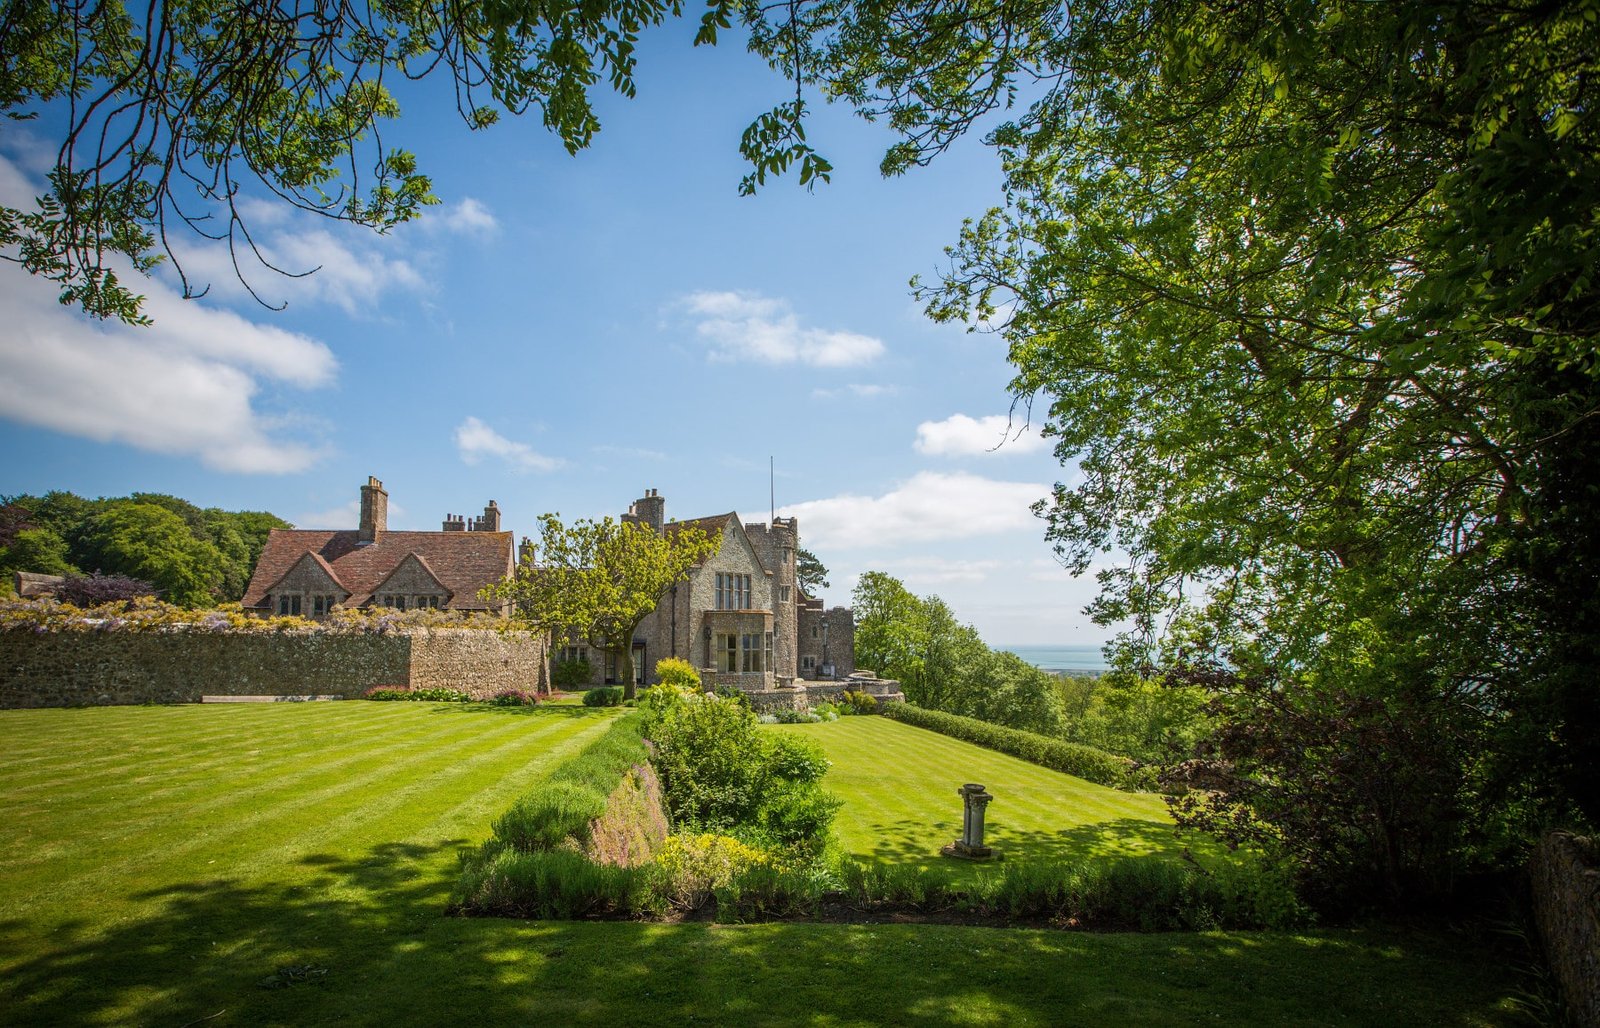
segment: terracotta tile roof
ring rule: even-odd
[[[357,606],[368,602],[372,594],[409,555],[416,554],[429,572],[453,594],[447,609],[493,609],[478,596],[481,589],[506,577],[513,568],[514,534],[510,532],[384,532],[375,543],[361,547],[357,530],[287,530],[271,531],[242,603],[247,607],[262,607],[270,590],[308,552],[325,564],[332,577],[351,593],[346,605]]]
[[[263,594],[269,594],[276,590],[283,580],[304,563],[308,561],[323,571],[334,584],[346,594],[344,602],[348,600],[350,590],[344,586],[335,570],[321,555],[315,552],[301,552],[292,562],[284,573],[269,581],[263,580],[262,590]],[[252,588],[257,582],[254,574],[251,583]],[[258,571],[261,566],[258,561]]]
[[[698,527],[708,535],[715,542],[721,533],[726,529],[730,519],[738,520],[735,512],[730,512],[722,515],[683,520],[670,522],[664,526],[664,531],[669,534],[674,534],[690,527]],[[696,566],[705,563],[703,558]]]

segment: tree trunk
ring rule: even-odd
[[[618,648],[616,652],[617,666],[623,689],[623,697],[624,701],[635,699],[636,685],[631,653],[632,649],[631,636],[627,645]]]

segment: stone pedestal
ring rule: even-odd
[[[980,860],[992,859],[996,854],[992,849],[984,844],[985,808],[993,798],[981,784],[967,783],[957,790],[964,803],[962,837],[940,850],[945,855],[963,859]]]

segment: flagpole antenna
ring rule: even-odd
[[[771,521],[775,522],[776,518],[775,511],[775,458],[769,454],[769,500],[771,508]]]

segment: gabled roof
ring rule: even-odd
[[[736,511],[720,515],[667,523],[664,530],[670,533],[690,526],[698,527],[714,540],[721,534],[726,534],[730,529],[735,532],[754,557],[757,566],[768,576],[772,576],[772,571],[766,568],[759,548],[752,543]],[[700,566],[710,559],[709,555],[694,566]]]
[[[260,607],[273,587],[307,554],[313,554],[327,569],[336,582],[351,594],[350,604],[361,605],[409,556],[415,555],[432,576],[452,594],[447,609],[496,609],[478,597],[481,589],[504,579],[513,569],[514,534],[510,532],[383,532],[376,542],[361,546],[357,530],[287,530],[271,531],[242,602],[245,607]]]
[[[410,564],[416,565],[436,584],[450,593],[449,587],[445,585],[426,560],[419,554],[412,552],[402,559],[388,575],[373,587],[368,596],[361,597],[358,602],[364,602],[370,598],[371,593],[383,592],[389,581],[397,575]]]
[[[730,518],[736,526],[738,522],[736,511],[721,515],[670,522],[664,526],[664,532],[670,535],[692,527],[701,529],[714,541],[727,529]],[[703,565],[709,556],[699,561],[695,566]]]
[[[263,589],[264,594],[269,594],[276,590],[287,577],[303,564],[309,562],[321,570],[337,588],[346,593],[347,599],[351,592],[340,580],[338,575],[323,557],[315,552],[305,552],[295,559],[286,571]],[[252,586],[255,581],[255,576],[252,577]],[[258,573],[261,566],[258,561]]]

